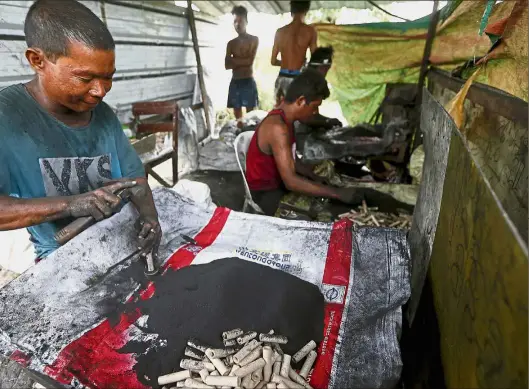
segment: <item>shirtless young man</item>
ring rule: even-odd
[[[253,70],[252,68],[258,46],[258,38],[247,33],[246,29],[248,21],[246,8],[242,6],[235,6],[232,11],[234,18],[234,27],[239,36],[228,42],[226,51],[225,64],[225,69],[232,69],[232,78],[229,88],[227,107],[234,109],[234,114],[238,122],[238,127],[242,127],[242,108],[245,107],[247,112],[249,112],[258,106],[258,96],[257,87],[253,75]]]
[[[305,17],[310,8],[310,1],[291,1],[290,4],[293,21],[289,24],[277,30],[275,37],[271,60],[272,66],[280,66],[280,71],[275,83],[276,106],[280,103],[282,98],[285,96],[287,88],[295,77],[300,74],[302,68],[305,62],[306,49],[310,48],[311,53],[315,51],[317,47],[317,33],[314,27],[304,24]],[[277,59],[279,52],[281,55],[281,60]]]

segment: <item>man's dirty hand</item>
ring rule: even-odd
[[[138,220],[137,219],[136,229],[138,233],[138,247],[142,254],[147,254],[151,252],[155,260],[157,259],[158,251],[162,235],[162,232],[157,216],[140,216]]]
[[[361,204],[365,194],[364,192],[366,188],[338,188],[337,191],[337,199],[346,204],[353,205]]]
[[[121,202],[121,198],[116,193],[128,188],[132,188],[136,185],[136,181],[132,180],[123,180],[80,195],[69,196],[68,199],[67,211],[69,216],[77,218],[85,216],[91,216],[97,221],[110,217]]]
[[[354,188],[337,188],[337,199],[347,204],[353,205],[357,205],[361,204],[364,199],[369,204],[379,204],[382,200],[380,199],[391,199],[391,196],[379,192],[374,189],[370,188],[360,187]]]

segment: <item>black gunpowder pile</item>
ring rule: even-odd
[[[152,349],[145,353],[146,345],[130,343],[120,351],[139,353],[135,369],[140,380],[151,385],[155,383],[158,376],[180,370],[179,361],[183,358],[187,341],[191,338],[195,338],[208,345],[219,348],[223,347],[221,334],[228,329],[239,328],[265,333],[272,329],[278,334],[288,336],[288,344],[282,346],[283,350],[291,355],[311,340],[318,342],[322,341],[324,316],[324,298],[317,286],[284,272],[237,258],[218,259],[208,264],[191,266],[175,271],[170,270],[155,281],[156,292],[153,297],[136,305],[144,314],[149,315],[147,326],[149,330],[167,340],[167,347]]]

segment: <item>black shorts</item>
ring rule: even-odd
[[[279,206],[281,198],[287,193],[286,188],[282,187],[273,190],[251,191],[252,199],[260,206],[264,213],[268,216],[274,216]]]

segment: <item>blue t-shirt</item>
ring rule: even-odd
[[[52,116],[34,100],[21,83],[6,88],[0,91],[0,194],[23,198],[39,198],[49,196],[61,196],[78,194],[93,190],[110,180],[124,177],[133,178],[144,176],[144,169],[141,161],[125,135],[117,117],[107,104],[101,103],[93,110],[90,122],[87,126],[77,128],[69,127]],[[45,257],[59,247],[54,238],[56,231],[69,223],[72,219],[64,219],[53,222],[44,223],[28,228],[37,256],[41,258]]]

